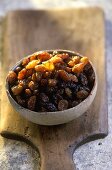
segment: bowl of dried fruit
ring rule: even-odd
[[[45,51],[40,51],[30,55],[20,60],[9,72],[6,79],[6,91],[10,102],[16,111],[23,115],[27,119],[35,123],[43,125],[54,125],[66,123],[80,116],[85,112],[86,112],[92,103],[95,97],[97,89],[97,77],[96,72],[94,67],[87,57],[83,56],[78,53],[72,51],[64,50],[47,50]]]

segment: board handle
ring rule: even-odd
[[[41,158],[41,166],[40,170],[75,170],[75,166],[73,162],[72,158],[67,151],[63,150],[63,148],[53,148],[52,152],[49,148],[46,148],[46,151],[44,148],[43,152],[42,150],[40,154]]]

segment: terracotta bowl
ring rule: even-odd
[[[90,62],[92,66],[93,70],[95,74],[95,81],[92,89],[88,97],[76,106],[72,108],[63,111],[49,112],[38,112],[32,111],[21,106],[14,100],[10,93],[9,89],[9,85],[7,81],[6,82],[6,90],[9,100],[11,104],[17,112],[18,112],[22,115],[27,119],[37,124],[44,125],[56,125],[66,123],[73,120],[74,119],[78,118],[80,116],[85,112],[86,112],[91,105],[95,97],[97,89],[97,77],[95,69],[91,62]],[[55,50],[55,51],[59,51],[61,54],[61,52],[65,52],[71,55],[77,55],[81,56],[80,54],[73,51],[63,50]],[[21,63],[23,59],[22,59],[10,70],[15,70],[16,67]],[[52,53],[54,50],[44,50]],[[29,57],[28,55],[27,57]]]

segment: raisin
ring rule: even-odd
[[[57,111],[57,110],[56,106],[52,103],[48,103],[46,104],[46,108],[49,112],[53,112]]]
[[[85,90],[81,90],[77,92],[77,98],[80,99],[85,99],[88,95],[89,93]]]
[[[38,88],[38,84],[32,81],[30,81],[28,85],[28,87],[32,90],[34,90]]]
[[[25,68],[21,70],[18,74],[18,79],[21,80],[25,78],[27,70]]]
[[[67,83],[65,82],[61,82],[60,85],[60,87],[64,88],[67,87]]]
[[[31,96],[28,101],[28,109],[33,110],[35,110],[36,100],[36,96]]]
[[[27,88],[27,81],[24,79],[19,81],[19,85],[23,87],[23,89]]]
[[[56,95],[52,95],[52,99],[53,103],[57,105],[58,103],[58,96]]]
[[[42,73],[46,71],[47,71],[47,70],[44,65],[40,64],[42,65],[39,65],[35,66],[35,70],[38,72],[42,72]]]
[[[37,89],[36,88],[33,92],[34,95],[39,95],[39,90]]]
[[[73,70],[69,67],[66,67],[65,70],[69,73],[73,72],[71,71]]]
[[[28,77],[32,75],[33,73],[33,69],[29,69],[28,71],[27,69],[26,76],[27,77]]]
[[[28,84],[31,80],[32,82],[32,76],[29,76],[26,80]]]
[[[16,96],[16,99],[18,103],[19,104],[24,107],[25,107],[26,103],[24,99],[21,98],[21,96]]]
[[[37,81],[38,83],[41,79],[42,77],[42,74],[38,72],[39,73],[36,73],[32,74],[32,79],[35,83]]]
[[[16,79],[17,81],[17,76],[15,72],[14,71],[10,71],[8,74],[7,79],[8,83],[11,84],[15,83]]]
[[[57,82],[57,80],[55,79],[49,79],[48,82],[49,87],[50,86],[54,86],[52,87],[56,86]]]
[[[92,85],[94,83],[95,79],[95,73],[93,72],[89,78],[89,81]]]
[[[20,72],[22,68],[19,66],[17,67],[16,67],[15,71],[16,73]]]
[[[22,92],[23,88],[22,86],[18,85],[17,86],[13,86],[11,89],[11,90],[14,95],[18,95]]]
[[[57,92],[55,91],[57,90],[53,87],[47,87],[47,93],[50,94]]]
[[[34,54],[30,56],[30,61],[36,60],[37,59],[37,55],[35,54]]]
[[[57,93],[56,95],[58,100],[58,101],[63,99],[62,95]]]
[[[47,84],[47,79],[41,79],[41,83],[40,81],[41,86],[46,86]]]
[[[45,61],[50,59],[51,57],[51,55],[47,52],[41,52],[37,54],[37,56],[41,61]]]
[[[71,98],[72,96],[72,92],[69,88],[65,88],[65,94],[69,97]]]
[[[63,99],[64,100],[60,100],[58,104],[58,110],[63,111],[61,110],[66,110],[68,107],[68,101]]]
[[[45,103],[49,102],[49,97],[44,93],[40,93],[40,100]]]
[[[84,72],[86,73],[90,72],[91,69],[92,71],[92,67],[90,63],[86,64],[84,68]]]
[[[77,89],[77,85],[73,82],[68,82],[66,85],[66,87],[68,87],[74,91],[78,90]]]
[[[63,60],[69,58],[69,54],[65,53],[61,53],[63,54],[57,54],[57,56],[63,59]]]
[[[72,74],[70,74],[63,70],[59,70],[59,75],[62,80],[67,81],[71,81],[78,82],[78,80],[76,76]]]
[[[22,62],[23,67],[24,66],[28,64],[30,60],[29,58],[24,58]]]
[[[50,59],[50,63],[51,62],[54,64],[59,63],[63,63],[63,62],[62,58],[61,58],[56,55]]]
[[[74,107],[78,105],[79,103],[79,101],[73,101],[72,103],[72,107]]]
[[[86,76],[85,76],[82,72],[79,77],[81,84],[84,85],[84,86],[88,84],[88,81]]]
[[[62,89],[57,90],[57,94],[62,95],[64,94],[64,89],[60,88]]]
[[[47,109],[43,107],[41,107],[41,112],[47,112]]]
[[[31,97],[32,93],[30,89],[25,89],[25,95],[29,97],[30,95]]]

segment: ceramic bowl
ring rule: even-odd
[[[95,75],[95,80],[94,85],[88,97],[76,106],[72,108],[63,111],[49,112],[38,112],[32,111],[21,106],[14,100],[10,93],[9,89],[9,85],[7,81],[6,82],[6,91],[10,102],[14,109],[27,119],[37,124],[44,125],[56,125],[66,123],[75,119],[82,115],[82,114],[88,110],[92,103],[95,97],[97,89],[97,77],[95,69],[92,63],[90,62],[94,71]],[[71,55],[77,55],[81,56],[80,54],[73,51],[63,50],[55,50],[55,51],[64,52],[65,52]],[[15,70],[16,67],[21,63],[23,59],[19,61],[11,70]],[[54,50],[44,50],[52,53]]]

